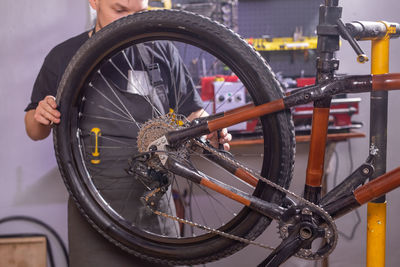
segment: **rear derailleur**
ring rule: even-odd
[[[126,172],[131,175],[143,184],[147,190],[142,194],[141,200],[145,206],[150,208],[154,210],[161,199],[167,191],[170,185],[170,180],[168,172],[162,165],[159,161],[158,157],[154,157],[152,152],[142,153],[134,157],[129,160],[129,167]]]

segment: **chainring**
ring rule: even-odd
[[[334,248],[336,244],[335,236],[332,234],[335,230],[335,226],[331,224],[327,221],[318,227],[325,229],[325,235],[322,239],[318,248],[309,249],[301,248],[296,254],[296,256],[305,259],[316,259],[320,258],[325,255],[329,254]],[[287,239],[291,231],[290,229],[294,227],[299,222],[298,217],[299,215],[292,217],[285,221],[278,221],[278,232],[279,236],[282,240]],[[310,213],[318,214],[318,211],[316,210],[313,211],[309,210]],[[312,242],[316,242],[315,240]]]

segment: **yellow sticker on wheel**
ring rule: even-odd
[[[94,149],[93,150],[91,154],[92,154],[93,158],[91,161],[92,164],[98,164],[101,162],[100,159],[99,140],[100,135],[101,137],[101,131],[99,128],[95,127],[96,128],[92,128],[91,133],[92,140]]]

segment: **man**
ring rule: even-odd
[[[66,41],[54,47],[46,57],[42,67],[35,82],[30,103],[25,110],[26,112],[25,119],[26,131],[29,137],[34,140],[42,140],[49,136],[51,131],[51,125],[60,123],[61,115],[57,109],[57,105],[54,97],[59,83],[69,61],[82,44],[96,32],[110,23],[118,19],[130,14],[147,9],[147,0],[89,0],[90,5],[97,13],[97,18],[95,28],[91,31],[85,32]],[[126,253],[114,246],[94,230],[79,213],[73,202],[69,201],[68,210],[68,226],[70,261],[70,266],[74,267],[95,266],[154,266],[154,265]],[[216,133],[209,135],[208,138],[212,141],[213,145],[217,145],[218,141],[224,144],[225,149],[229,149],[228,141],[232,138],[224,129],[221,134],[220,140],[216,140]],[[189,116],[190,120],[203,114],[203,110],[199,108],[191,113]]]

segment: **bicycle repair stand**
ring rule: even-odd
[[[338,5],[338,0],[325,0],[325,6],[320,7],[320,21],[317,29],[318,35],[318,42],[317,81],[321,82],[325,79],[333,78],[334,72],[338,67],[339,63],[332,54],[339,48],[339,35],[348,41],[357,54],[357,61],[364,64],[368,59],[355,40],[372,40],[371,74],[384,74],[389,72],[389,42],[392,37],[398,37],[397,27],[395,23],[382,22],[354,22],[344,25],[340,19],[341,15],[341,9]],[[371,154],[375,154],[372,164],[375,170],[370,180],[378,177],[386,172],[387,129],[388,91],[371,92],[370,103],[370,146]],[[368,204],[367,226],[367,267],[385,267],[386,216],[386,198],[383,196]],[[310,156],[307,171],[307,181],[305,191],[305,198],[316,203],[320,200],[311,198],[316,196],[315,190],[320,190],[324,164],[324,151],[327,131],[315,125],[317,130],[311,137],[324,142],[318,144],[319,148],[310,147]],[[329,114],[330,98],[314,104],[314,116],[323,116],[327,122]],[[316,161],[319,157],[321,162]]]
[[[337,14],[338,12],[338,1],[333,0],[331,1],[327,0],[325,10],[326,14],[322,14],[320,9],[320,17],[327,18],[338,17],[336,26],[338,34],[348,41],[357,54],[357,61],[361,63],[367,62],[368,58],[360,48],[355,40],[368,40],[372,41],[371,69],[371,74],[384,74],[389,72],[389,41],[392,36],[398,37],[395,23],[382,22],[354,22],[344,25]],[[375,155],[372,163],[375,170],[370,180],[372,180],[387,172],[386,171],[387,137],[388,91],[371,92],[370,101],[370,148]],[[367,221],[367,267],[385,267],[385,261],[386,221],[386,198],[383,196],[368,204]],[[321,18],[320,20],[318,35],[324,34],[324,38],[329,38],[328,44],[332,43],[336,36],[328,37],[329,30],[334,28],[325,25],[321,26]],[[335,61],[331,58],[332,63],[327,65],[334,69]],[[324,48],[325,42],[321,39],[321,49]],[[331,45],[330,49],[324,49],[330,52],[335,48]],[[318,75],[321,76],[321,71],[318,67]],[[325,51],[321,51],[323,56]],[[322,81],[319,77],[317,81]]]
[[[370,150],[377,150],[377,155],[374,162],[375,171],[371,180],[387,172],[386,171],[387,139],[388,94],[388,91],[377,91],[371,93],[370,102]],[[383,196],[369,203],[368,202],[367,215],[367,267],[381,267],[385,266],[385,252],[386,230],[386,198]],[[367,25],[379,30],[379,36],[364,36],[359,40],[372,40],[371,68],[371,74],[384,74],[389,72],[389,44],[390,38],[396,34],[396,26],[390,23],[381,21],[382,22],[358,22],[362,26]]]
[[[338,28],[341,36],[347,39],[358,55],[358,62],[363,63],[368,60],[353,38],[360,40],[369,40],[372,42],[371,63],[371,74],[374,75],[389,73],[389,42],[392,37],[398,37],[397,23],[390,23],[382,21],[378,22],[356,21],[345,25],[339,23]],[[370,97],[370,154],[374,154],[372,164],[374,168],[374,172],[370,178],[372,180],[386,173],[387,139],[388,98],[388,91],[373,91]],[[367,214],[367,256],[366,267],[385,267],[385,261],[386,221],[386,197],[383,196],[373,201],[368,203]],[[348,29],[347,31],[350,35],[345,32],[344,28]]]

